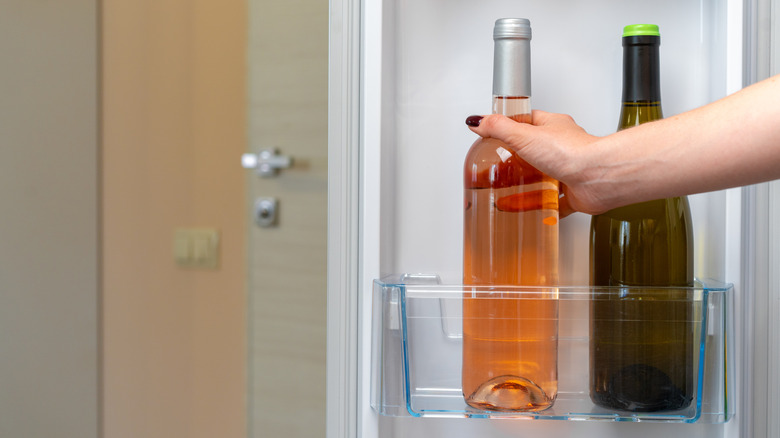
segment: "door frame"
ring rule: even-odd
[[[777,272],[777,266],[780,261],[780,180],[743,188],[742,231],[744,244],[742,248],[742,280],[743,290],[737,308],[742,307],[741,338],[742,354],[737,365],[742,371],[737,392],[739,397],[738,412],[744,416],[740,423],[739,436],[771,437],[780,434],[780,417],[770,414],[780,409],[780,376],[776,371],[780,365],[780,325],[775,319],[780,310],[780,276]],[[746,30],[745,34],[744,81],[745,86],[780,73],[780,32],[777,26],[780,22],[780,0],[747,0],[744,5]]]
[[[358,437],[361,404],[359,400],[359,296],[359,277],[360,243],[359,232],[360,210],[360,103],[361,87],[360,60],[361,0],[331,0],[329,21],[328,136],[328,231],[327,268],[327,380],[326,437]]]

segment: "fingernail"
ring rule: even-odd
[[[481,124],[480,123],[483,118],[483,116],[476,115],[472,115],[472,116],[467,117],[465,121],[466,125],[473,127],[477,127]]]

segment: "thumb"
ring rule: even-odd
[[[503,115],[497,114],[492,114],[485,116],[471,116],[466,119],[466,123],[472,131],[484,138],[490,137],[495,138],[515,147],[520,147],[524,146],[533,126],[530,124],[517,122]]]

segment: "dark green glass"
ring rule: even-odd
[[[686,196],[645,202],[615,209],[593,217],[591,222],[590,273],[592,286],[615,286],[607,289],[594,288],[590,305],[590,395],[593,403],[606,408],[642,412],[664,411],[682,409],[691,404],[694,388],[694,332],[692,291],[684,288],[693,286],[693,249],[690,208]],[[624,129],[661,118],[658,48],[661,39],[656,35],[623,36],[624,56],[624,76],[623,99],[619,129]]]

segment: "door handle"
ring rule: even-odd
[[[276,175],[279,169],[285,169],[291,167],[293,161],[291,157],[278,154],[274,148],[260,150],[259,154],[247,153],[242,155],[242,167],[249,169],[256,169],[256,173],[262,177],[272,177]]]

